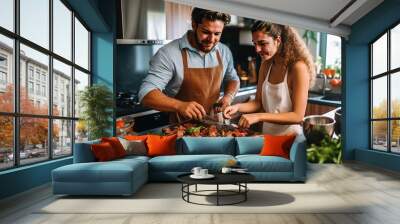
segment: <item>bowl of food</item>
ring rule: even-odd
[[[327,136],[331,138],[334,132],[335,123],[334,119],[327,116],[321,115],[312,115],[305,117],[303,120],[303,131],[308,143],[311,144],[319,144],[323,138],[324,139]]]

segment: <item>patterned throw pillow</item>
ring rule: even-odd
[[[147,154],[147,149],[145,143],[145,141],[141,140],[128,140],[121,138],[119,138],[120,141],[122,145],[125,150],[127,155],[135,155],[146,156]]]

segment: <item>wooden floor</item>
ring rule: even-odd
[[[159,223],[164,224],[198,224],[217,224],[221,223],[238,224],[266,223],[270,224],[279,223],[302,223],[306,224],[321,223],[363,223],[396,224],[400,223],[400,174],[391,172],[357,163],[347,163],[343,165],[321,165],[309,164],[308,183],[317,183],[350,203],[354,201],[361,202],[368,205],[362,209],[361,213],[353,214],[235,214],[122,214],[37,214],[32,212],[54,199],[49,185],[40,187],[31,191],[13,197],[0,202],[0,223],[25,223],[29,224],[76,223],[92,224],[96,223],[113,224],[155,224]]]

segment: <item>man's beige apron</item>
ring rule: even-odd
[[[217,101],[219,97],[222,78],[223,65],[219,51],[216,51],[217,56],[218,60],[218,65],[214,67],[206,68],[188,68],[188,54],[187,49],[182,49],[183,69],[184,67],[183,80],[180,89],[176,95],[175,98],[179,100],[188,102],[191,101],[195,101],[203,106],[208,115],[212,108],[213,104]],[[171,123],[181,122],[185,119],[176,113],[171,113],[170,120]]]

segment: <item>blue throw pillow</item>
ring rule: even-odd
[[[254,137],[237,137],[236,140],[236,153],[237,155],[252,154],[258,154],[260,153],[264,143],[264,139],[261,135],[261,137],[257,136],[252,136]]]
[[[203,154],[219,154],[234,155],[235,151],[235,142],[233,137],[183,137],[182,140],[181,150],[182,150],[179,154],[186,154],[190,155]]]
[[[91,145],[94,144],[98,144],[102,141],[98,140],[95,140],[91,141],[83,142],[79,143],[75,143],[74,151],[73,156],[73,161],[74,163],[78,163],[95,162],[96,160],[92,151],[91,150]]]

